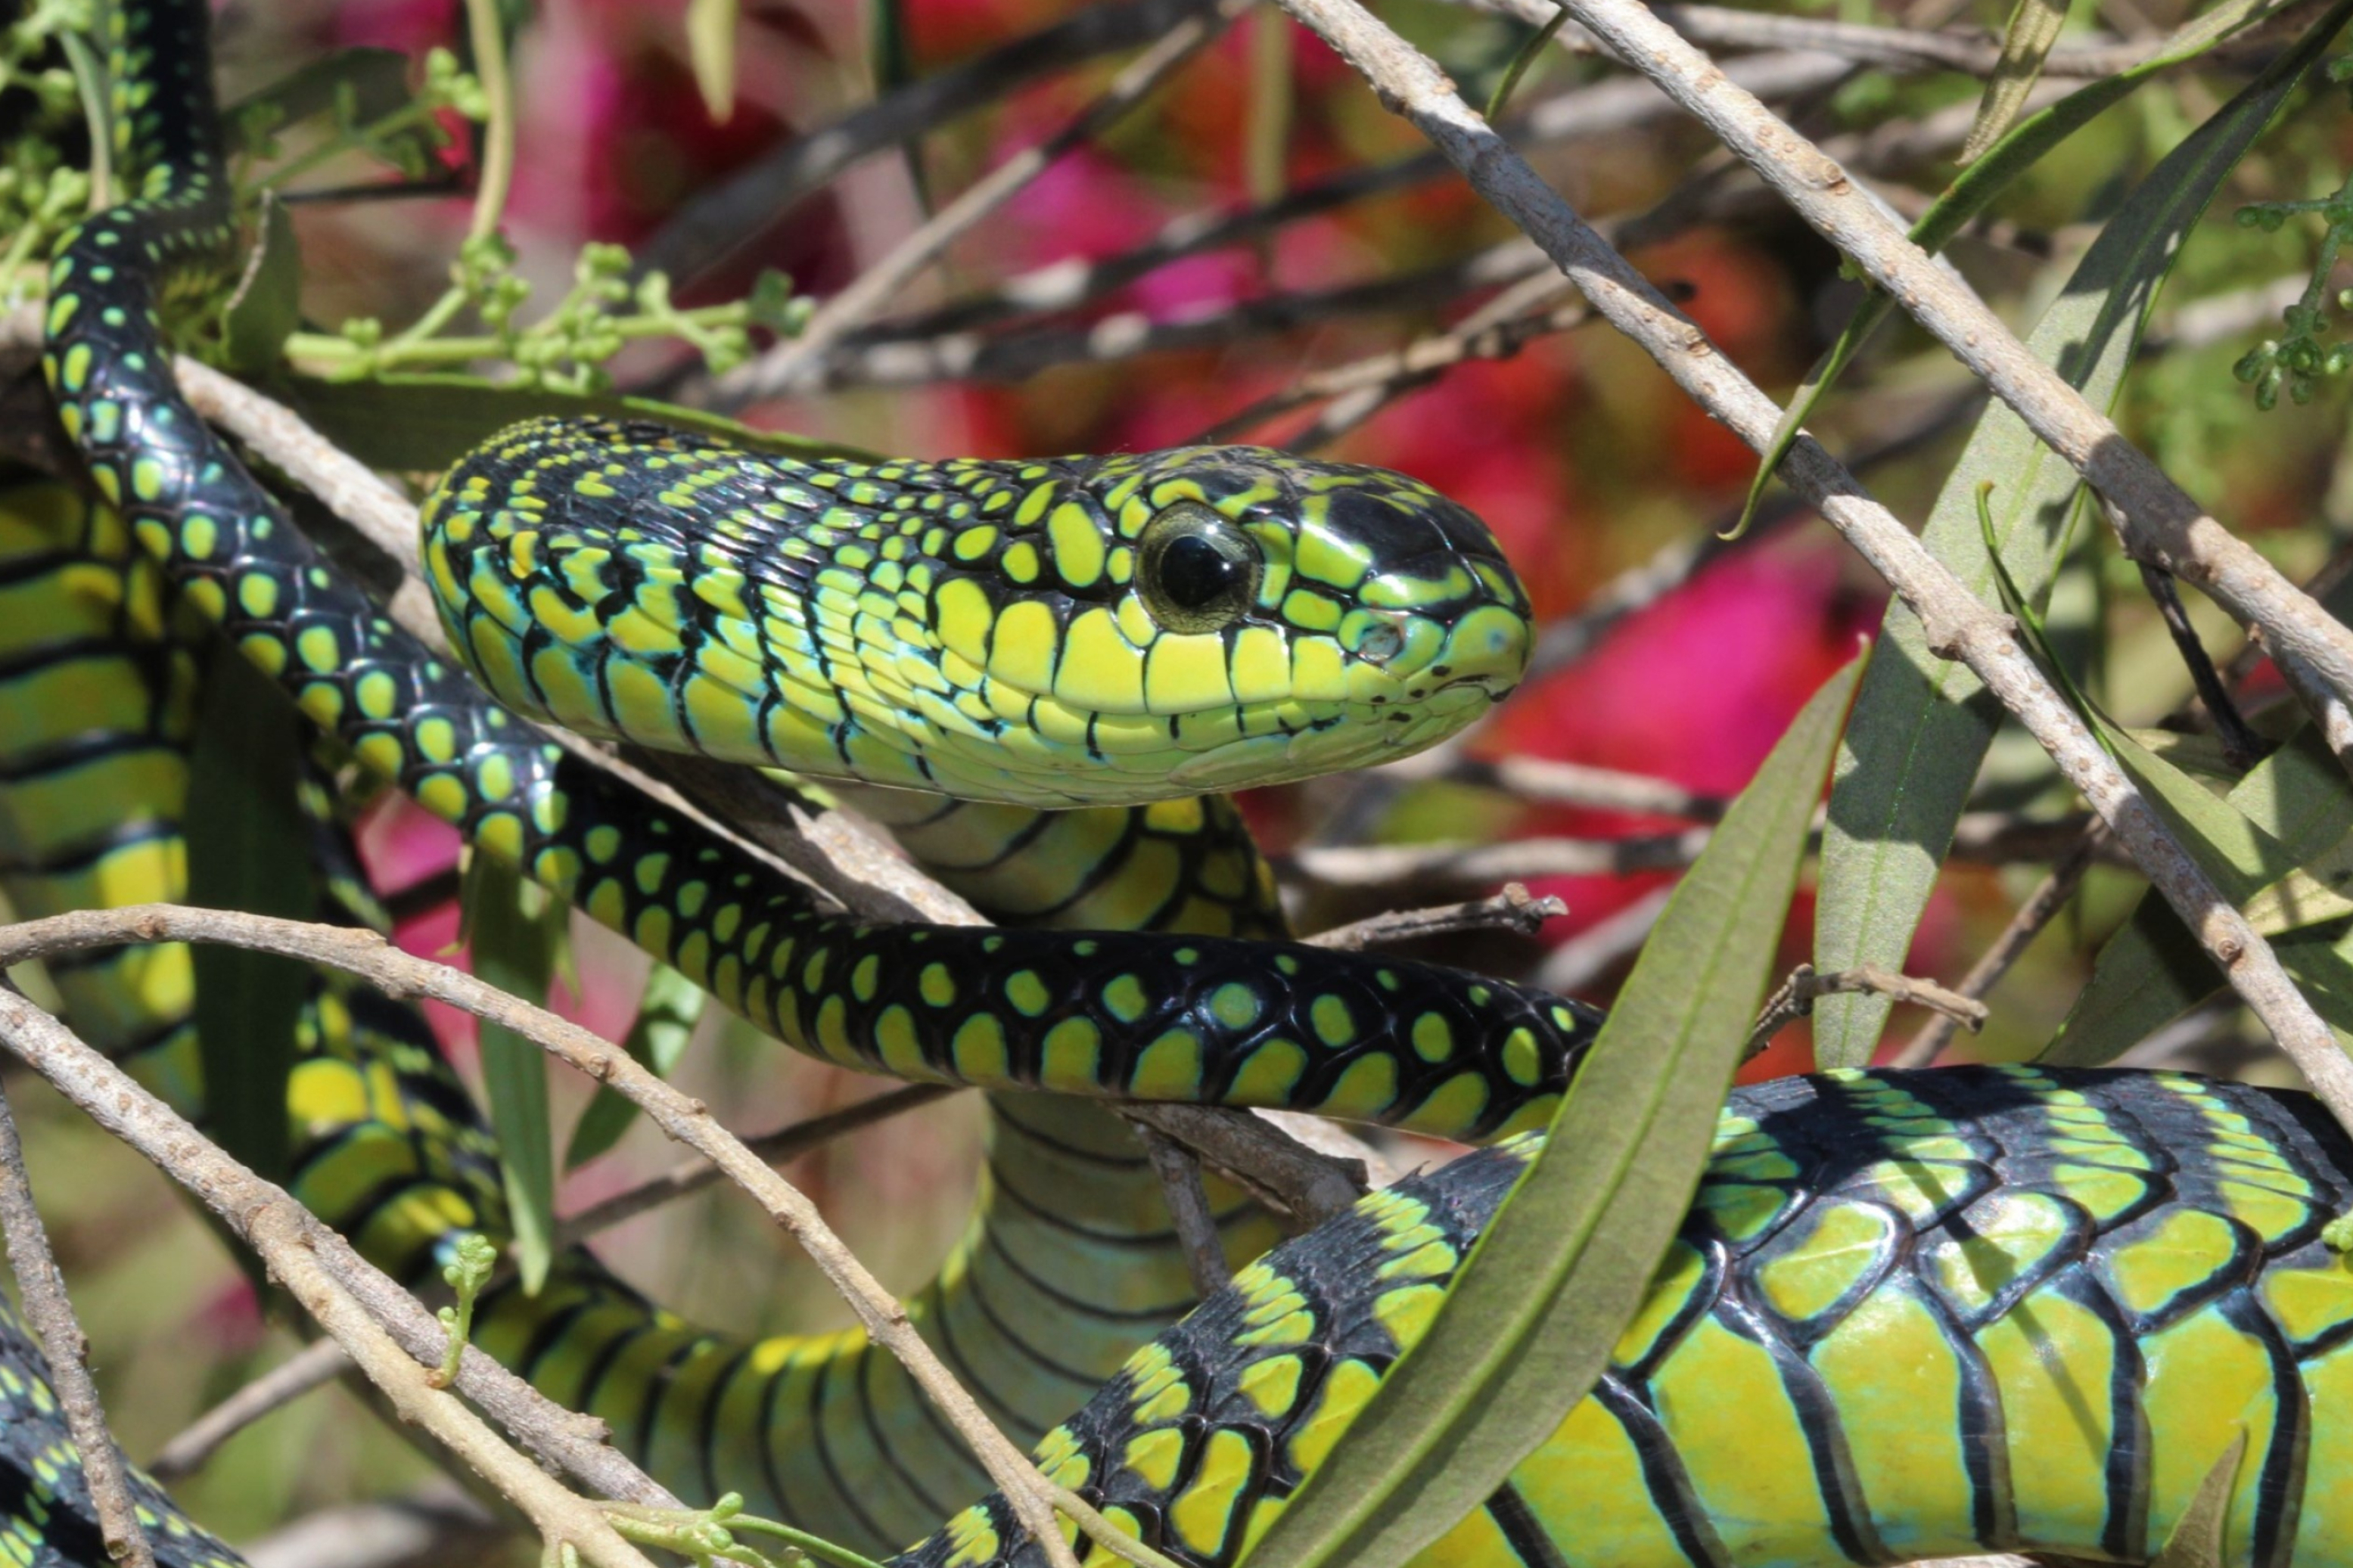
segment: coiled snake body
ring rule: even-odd
[[[1034,464],[793,465],[638,427],[522,426],[461,463],[429,505],[426,564],[459,657],[511,706],[591,732],[1022,807],[1093,805],[1128,853],[1116,881],[1135,931],[875,927],[848,921],[537,735],[337,575],[177,396],[155,314],[165,289],[216,268],[229,241],[200,3],[118,6],[119,133],[140,195],[78,229],[53,268],[47,369],[63,420],[109,507],[57,553],[99,562],[157,613],[110,621],[95,659],[176,646],[159,608],[167,597],[216,625],[352,756],[793,1045],[854,1067],[996,1089],[1281,1105],[1504,1142],[1276,1249],[1140,1353],[1039,1447],[1049,1472],[1181,1561],[1232,1563],[1426,1328],[1455,1268],[1525,1159],[1594,1020],[1558,999],[1432,967],[1178,931],[1258,927],[1248,858],[1166,847],[1219,826],[1214,811],[1128,804],[1357,763],[1450,732],[1515,681],[1525,649],[1525,600],[1482,528],[1410,480],[1249,453],[1195,452]],[[2341,1391],[2353,1279],[2318,1234],[2353,1194],[2353,1149],[2301,1100],[2171,1076],[1973,1070],[1793,1081],[1736,1095],[1684,1235],[1599,1388],[1492,1500],[1428,1554],[1434,1563],[1862,1563],[1989,1548],[2129,1559],[2153,1555],[2228,1454],[2227,1562],[2353,1560],[2343,1505],[2353,1414]],[[869,1541],[942,1515],[972,1473],[878,1358],[841,1345],[731,1346],[659,1315],[581,1258],[543,1299],[492,1302],[482,1339],[617,1426],[681,1490],[751,1489],[812,1525]],[[499,1226],[479,1132],[414,1020],[324,994],[292,1092],[309,1135],[305,1195],[413,1276],[454,1229]],[[1034,1387],[1102,1374],[1054,1363],[1065,1323],[1082,1361],[1104,1354],[1102,1250],[1161,1222],[1128,1215],[1088,1235],[1075,1183],[1020,1188],[1056,1160],[1141,1173],[1083,1107],[999,1137],[999,1207],[1033,1211],[1029,1237],[987,1220],[929,1304],[934,1335],[991,1334],[967,1371]],[[26,1555],[74,1553],[75,1488],[27,1347],[9,1341],[0,1431]],[[135,1014],[114,1041],[185,1079],[184,989],[108,985],[153,953],[91,966],[88,1007]],[[1001,1506],[959,1511],[902,1562],[972,1565],[1038,1557]],[[70,825],[24,792],[63,763],[28,740],[6,773],[29,842],[69,839]],[[119,666],[150,752],[176,744],[169,688]],[[59,898],[169,895],[166,859]],[[1103,884],[1076,878],[1038,909],[1102,912]],[[72,857],[33,856],[15,882],[73,878]],[[193,1562],[220,1555],[173,1519],[170,1550]],[[69,656],[29,652],[15,679]],[[1175,1303],[1129,1313],[1143,1332]]]

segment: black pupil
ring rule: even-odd
[[[1209,607],[1229,595],[1243,570],[1242,563],[1227,554],[1204,535],[1187,534],[1170,542],[1160,560],[1160,589],[1173,604],[1183,608],[1196,610]]]

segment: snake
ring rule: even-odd
[[[414,639],[322,556],[176,392],[162,309],[221,270],[233,244],[201,3],[116,6],[117,161],[141,183],[62,243],[51,274],[45,372],[97,501],[0,579],[52,596],[65,574],[99,588],[100,632],[9,658],[13,695],[86,657],[94,687],[126,681],[121,745],[68,696],[37,702],[5,768],[26,849],[66,843],[103,800],[153,829],[22,861],[12,880],[76,901],[149,896],[174,875],[166,757],[183,744],[191,640],[219,637],[279,682],[330,744],[795,1047],[848,1066],[997,1090],[998,1195],[1032,1223],[1018,1243],[987,1217],[937,1289],[997,1335],[976,1380],[1030,1369],[1100,1316],[1073,1284],[1159,1220],[1075,1228],[1074,1172],[1138,1171],[1092,1100],[1144,1098],[1284,1106],[1490,1142],[1241,1266],[1230,1286],[1147,1342],[1035,1445],[1046,1472],[1181,1563],[1238,1562],[1427,1331],[1462,1259],[1525,1165],[1598,1020],[1577,1004],[1461,972],[1266,939],[1261,866],[1236,846],[1230,812],[1182,796],[1388,757],[1457,731],[1515,683],[1527,643],[1525,596],[1476,520],[1400,477],[1232,448],[1030,462],[807,463],[637,426],[533,423],[498,437],[451,469],[427,507],[426,563],[451,651]],[[1820,1075],[1735,1092],[1683,1230],[1595,1389],[1495,1494],[1423,1555],[1429,1564],[1881,1563],[1986,1549],[2134,1561],[2154,1556],[2221,1486],[2214,1551],[2232,1563],[2353,1560],[2342,1510],[2353,1279],[2324,1233],[2353,1192],[2353,1147],[2307,1099],[2177,1075],[2006,1068]],[[733,1345],[672,1320],[575,1258],[549,1293],[491,1302],[482,1335],[616,1428],[689,1493],[771,1476],[794,1416],[812,1455],[930,1419],[875,1384],[881,1363],[839,1342]],[[992,930],[860,922],[552,742],[530,721],[977,804],[902,808],[913,833],[958,855],[1040,922]],[[322,986],[289,1099],[304,1132],[303,1195],[414,1279],[452,1231],[500,1223],[478,1123],[414,1016]],[[0,1330],[0,1533],[23,1561],[95,1563],[87,1502],[33,1348],[12,1323]],[[931,1508],[902,1565],[1042,1562],[1003,1500],[933,1507],[959,1473],[939,1435],[843,1484],[868,1535]],[[199,1103],[175,960],[159,948],[93,959],[67,1000],[168,1091]],[[235,1561],[151,1489],[141,1496],[170,1562]],[[1008,872],[1057,835],[1116,847],[1111,858]],[[1033,1288],[1018,1307],[969,1287],[985,1258]],[[1020,1190],[1020,1161],[1064,1178]]]

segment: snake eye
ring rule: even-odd
[[[1159,513],[1144,530],[1139,547],[1137,586],[1146,610],[1162,628],[1176,633],[1204,633],[1219,630],[1241,617],[1254,601],[1263,568],[1261,548],[1246,531],[1210,508],[1182,501]]]

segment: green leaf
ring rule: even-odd
[[[623,1043],[627,1055],[658,1075],[667,1078],[681,1056],[709,1001],[708,994],[677,971],[658,963],[649,973],[638,1012]],[[565,1170],[575,1169],[611,1149],[638,1113],[636,1104],[607,1086],[600,1086],[576,1122],[565,1158]]]
[[[526,1292],[535,1294],[545,1279],[552,1258],[554,1190],[554,1143],[544,1051],[501,1025],[485,1020],[479,1026],[479,1049],[490,1115],[499,1143],[519,1269]],[[569,908],[526,881],[512,868],[488,856],[476,855],[469,864],[465,886],[465,918],[473,974],[512,996],[543,1005]]]
[[[2228,1561],[2225,1552],[2226,1531],[2239,1472],[2248,1446],[2248,1428],[2242,1423],[2231,1443],[2209,1472],[2174,1525],[2165,1543],[2151,1563],[2151,1568],[2220,1568]]]
[[[689,0],[685,21],[690,57],[696,82],[709,116],[714,122],[723,123],[732,118],[735,92],[737,0]]]
[[[1966,667],[1931,655],[1916,617],[1892,602],[1838,763],[1823,846],[1815,964],[1825,973],[1871,963],[1900,969],[2000,712]],[[2353,6],[2342,0],[2292,48],[2159,163],[2094,242],[2028,342],[2095,406],[2111,405],[2145,330],[2147,314],[2189,227]],[[1980,597],[1992,598],[1993,567],[1977,526],[1975,491],[1980,481],[1999,481],[1993,513],[2003,561],[2031,600],[2048,591],[2077,501],[2078,478],[2003,405],[1989,407],[1933,508],[1923,542]],[[1825,1068],[1867,1063],[1891,1005],[1883,997],[1841,995],[1818,1002],[1813,1021],[1818,1061]]]
[[[2353,824],[2353,798],[2340,767],[2316,731],[2308,727],[2261,763],[2218,804],[2247,825],[2241,847],[2242,861],[2216,872],[2226,896],[2242,905],[2267,935],[2293,932],[2334,916],[2307,906],[2313,919],[2286,923],[2284,911],[2275,910],[2297,887],[2292,879],[2300,869],[2329,885]],[[2061,1065],[2094,1065],[2113,1059],[2155,1029],[2222,988],[2224,982],[2211,961],[2164,900],[2150,893],[2102,950],[2086,987],[2040,1059]],[[2300,978],[2310,940],[2278,943],[2282,963]]]
[[[98,211],[112,205],[120,198],[114,194],[112,175],[111,100],[107,68],[100,52],[79,31],[67,30],[57,35],[58,45],[66,56],[83,112],[89,138],[90,211]]]
[[[2044,1059],[2087,1065],[2111,1060],[2155,1029],[2223,988],[2223,978],[2163,899],[2146,893],[2128,921],[2108,940],[2058,1037],[2044,1048]],[[2307,723],[2228,788],[2229,805],[2281,845],[2284,856],[2302,873],[2332,889],[2344,885],[2343,874],[2353,863],[2353,786],[2317,731]],[[2338,952],[2327,961],[2308,955],[2334,945],[2334,935],[2305,929],[2330,918],[2307,906],[2314,919],[2294,921],[2279,906],[2296,889],[2294,873],[2257,889],[2244,908],[2260,932],[2284,938],[2275,945],[2291,973],[2319,986],[2334,984],[2312,966],[2353,959],[2353,952]],[[2353,612],[2353,580],[2325,596],[2322,608],[2341,620]],[[2353,1015],[2316,994],[2313,998],[2327,1020],[2353,1028]]]
[[[265,191],[262,202],[263,218],[256,249],[224,312],[224,350],[227,369],[248,376],[259,374],[278,363],[283,344],[299,325],[301,258],[291,215],[287,205]]]
[[[1514,53],[1483,108],[1483,117],[1492,123],[1500,120],[1525,71],[1551,43],[1554,37],[1568,19],[1569,13],[1562,0],[1555,0],[1558,7],[1553,16],[1525,40]]]
[[[1970,164],[1914,225],[1909,237],[1932,255],[1940,250],[2016,179],[2074,133],[2158,73],[2206,51],[2227,36],[2270,15],[2286,0],[2232,0],[2176,31],[2165,50],[2133,68],[2088,85],[2016,125]],[[1893,308],[1893,301],[1875,287],[1866,293],[1839,336],[1799,386],[1773,432],[1731,536],[1744,532],[1791,444],[1837,380]]]
[[[339,383],[310,377],[292,377],[287,397],[327,437],[369,467],[403,471],[438,471],[509,424],[540,416],[651,420],[716,436],[759,450],[799,457],[873,459],[872,453],[773,431],[758,431],[710,413],[643,397],[574,395],[540,388],[506,387],[470,376],[435,375]]]
[[[1479,1505],[1587,1394],[1682,1223],[1708,1153],[1725,1093],[1767,981],[1824,773],[1859,673],[1860,659],[1826,683],[1799,715],[1675,890],[1556,1118],[1549,1140],[1481,1238],[1420,1342],[1407,1349],[1378,1393],[1246,1559],[1250,1568],[1383,1568],[1404,1562]]]
[[[224,641],[209,658],[203,705],[194,742],[187,813],[188,901],[194,905],[299,920],[316,919],[319,900],[309,852],[311,826],[299,801],[303,738],[296,710],[272,682]],[[193,948],[195,991],[194,1016],[204,1074],[207,1130],[230,1153],[273,1181],[286,1175],[290,1146],[285,1088],[295,1063],[297,1023],[317,984],[314,973],[298,960],[201,942]]]
[[[1988,82],[1978,114],[1957,159],[1964,165],[1973,163],[2005,132],[2019,115],[2066,22],[2070,7],[2067,0],[2018,0],[2008,24],[1996,67]]]

